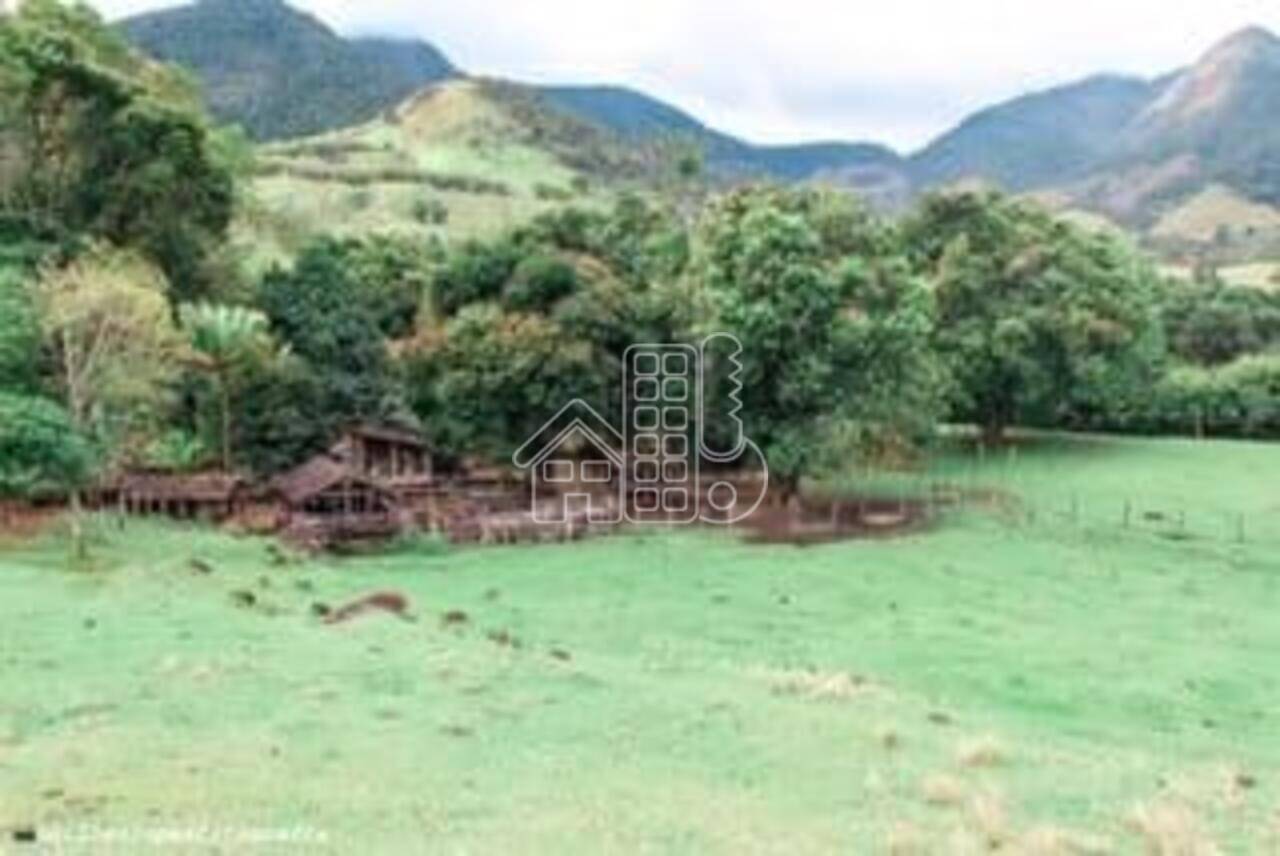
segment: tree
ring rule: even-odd
[[[1209,366],[1225,364],[1247,354],[1267,350],[1280,341],[1280,299],[1274,294],[1260,289],[1227,285],[1220,281],[1204,283],[1174,281],[1167,284],[1161,312],[1171,353],[1179,359],[1194,364]]]
[[[286,350],[249,373],[242,379],[236,395],[239,411],[237,421],[238,457],[255,473],[269,475],[285,470],[323,449],[332,441],[332,432],[342,421],[325,410],[324,381],[306,362]]]
[[[967,193],[930,196],[905,226],[905,235],[920,271],[932,282],[939,312],[934,342],[954,379],[956,416],[977,421],[988,444],[1000,444],[1007,427],[1015,423],[1077,425],[1120,420],[1139,411],[1161,368],[1165,346],[1158,318],[1159,282],[1153,270],[1117,238],[1081,231],[1034,207],[994,194]]]
[[[314,449],[322,447],[344,424],[352,420],[381,419],[400,410],[400,391],[392,372],[387,345],[374,308],[363,299],[362,287],[348,264],[348,249],[342,243],[323,239],[303,249],[291,270],[276,267],[265,275],[259,289],[259,305],[268,317],[275,340],[288,348],[299,361],[298,367],[312,375],[314,400],[306,406],[314,416],[304,427],[309,439],[298,447]]]
[[[74,425],[88,436],[101,439],[127,437],[128,431],[153,414],[168,382],[174,377],[173,359],[178,353],[178,340],[165,296],[166,286],[163,275],[136,255],[99,246],[63,267],[48,266],[33,290],[45,341],[54,358],[56,380]]]
[[[521,259],[522,252],[514,240],[504,239],[489,243],[474,241],[467,242],[450,255],[434,276],[431,287],[431,295],[437,314],[441,316],[454,315],[467,304],[495,300],[500,297]]]
[[[361,292],[361,301],[367,305],[383,335],[392,340],[410,336],[430,289],[432,278],[442,261],[443,251],[437,244],[391,236],[375,236],[359,241],[347,241],[340,245],[350,271]]]
[[[45,342],[53,357],[55,381],[66,407],[70,423],[79,434],[92,440],[107,453],[107,463],[128,454],[130,439],[153,422],[173,373],[173,358],[178,354],[178,341],[165,295],[166,287],[162,274],[135,255],[97,246],[87,254],[62,267],[48,266],[33,291]],[[84,545],[79,519],[79,492],[71,493],[77,553],[84,554]]]
[[[0,268],[0,390],[34,392],[39,385],[41,335],[38,320],[29,294],[19,274],[14,269]]]
[[[547,312],[558,302],[572,295],[579,287],[577,272],[571,264],[563,259],[545,252],[535,252],[523,259],[517,266],[504,292],[504,302],[510,309],[520,312]]]
[[[233,466],[232,388],[236,376],[254,364],[270,357],[274,346],[268,330],[269,322],[263,313],[245,308],[206,304],[190,305],[181,308],[181,322],[190,342],[192,363],[200,370],[207,372],[214,379],[219,400],[221,461],[223,470],[229,472]]]
[[[48,399],[0,391],[0,497],[26,499],[49,493],[74,492],[82,486],[90,470],[92,457],[89,444],[75,428],[66,410]]]
[[[595,358],[590,343],[568,338],[554,321],[538,315],[506,313],[493,303],[469,306],[438,330],[425,332],[403,349],[401,355],[410,403],[440,452],[456,455],[479,452],[507,458],[552,415],[576,397],[600,407],[607,388],[616,384],[616,375],[605,376]]]
[[[861,453],[875,452],[868,444],[874,435],[877,445],[910,445],[922,419],[927,423],[936,409],[938,374],[927,345],[932,319],[928,295],[901,258],[878,253],[892,245],[874,219],[850,216],[854,211],[818,192],[750,188],[729,195],[712,206],[701,227],[701,272],[711,309],[708,328],[735,334],[747,349],[741,398],[748,431],[763,449],[771,470],[789,495],[797,491],[800,479],[828,461],[832,444],[856,425]],[[831,228],[831,218],[836,211],[854,234]]]
[[[207,253],[227,233],[234,204],[232,175],[199,112],[197,95],[179,73],[139,56],[86,5],[69,6],[55,0],[29,0],[0,27],[0,121],[8,166],[0,176],[0,212],[25,224],[32,234],[88,235],[140,250],[165,271],[182,295],[188,298],[209,286],[202,267]]]

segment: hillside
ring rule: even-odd
[[[423,43],[378,39],[343,40],[315,18],[290,8],[280,0],[199,0],[195,4],[128,19],[120,24],[127,37],[144,52],[186,68],[202,82],[211,112],[220,120],[242,124],[258,140],[298,138],[367,122],[429,84],[461,75],[437,49]],[[722,178],[762,176],[791,181],[818,179],[853,187],[870,197],[898,203],[910,190],[899,156],[886,147],[872,144],[827,143],[761,147],[714,130],[675,107],[629,88],[604,86],[513,86],[525,99],[543,98],[545,105],[644,148],[678,139],[695,143],[703,150],[709,173]]]
[[[589,206],[604,204],[610,190],[646,175],[653,166],[644,147],[620,145],[615,135],[547,106],[536,91],[498,81],[462,79],[432,85],[369,123],[304,139],[272,143],[260,147],[253,208],[241,224],[241,236],[263,260],[287,257],[307,236],[324,232],[355,235],[379,231],[456,238],[492,235],[566,202]]]
[[[913,178],[920,186],[932,186],[978,177],[993,181],[1015,191],[1063,183],[1089,174],[1113,154],[1117,140],[1133,117],[1152,98],[1157,86],[1141,79],[1100,75],[1081,82],[1021,97],[978,113],[910,159]]]
[[[978,177],[1017,191],[1054,191],[1070,207],[1102,214],[1143,236],[1150,247],[1165,255],[1184,259],[1208,254],[1225,263],[1273,255],[1278,245],[1274,225],[1280,214],[1280,48],[1280,39],[1260,28],[1249,28],[1220,41],[1189,67],[1151,82],[1105,76],[1021,98],[981,112],[910,160],[917,189]]]
[[[627,139],[642,142],[671,137],[693,141],[703,150],[708,170],[715,176],[731,179],[761,175],[787,181],[816,180],[851,187],[874,200],[896,205],[909,195],[910,187],[902,158],[887,147],[870,143],[823,142],[792,145],[756,145],[710,128],[683,111],[643,93],[623,87],[599,86],[554,86],[539,89],[549,102],[568,112],[612,130]]]
[[[1260,28],[1251,28],[1235,34],[1212,48],[1200,61],[1179,76],[1166,91],[1136,116],[1128,131],[1126,155],[1148,162],[1178,157],[1194,157],[1205,180],[1222,182],[1259,201],[1280,203],[1280,166],[1274,154],[1280,149],[1280,39]]]
[[[435,48],[424,43],[387,40],[345,40],[314,18],[276,0],[198,0],[193,4],[126,19],[120,26],[127,38],[150,56],[185,67],[201,82],[208,108],[221,121],[239,123],[257,140],[302,136],[367,121],[430,82],[447,78],[456,73],[447,59]]]

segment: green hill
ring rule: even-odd
[[[911,158],[911,169],[917,184],[928,186],[981,177],[1017,191],[1076,180],[1091,173],[1114,152],[1118,139],[1133,116],[1147,104],[1155,91],[1154,85],[1141,79],[1101,75],[1075,84],[1029,95],[979,112]]]
[[[200,0],[192,5],[142,15],[121,22],[121,30],[132,43],[153,57],[185,67],[201,82],[208,106],[218,120],[242,124],[253,138],[265,140],[302,136],[367,121],[427,84],[456,74],[448,60],[436,48],[423,43],[386,40],[344,40],[316,19],[277,0]]]
[[[643,140],[667,136],[683,137],[697,142],[704,150],[708,167],[724,176],[763,175],[790,181],[821,179],[846,182],[874,192],[877,184],[891,185],[901,178],[904,164],[900,156],[887,147],[870,143],[821,142],[792,145],[755,145],[710,128],[687,113],[643,93],[623,87],[599,86],[552,86],[539,90],[548,101],[569,112],[613,130],[628,139]]]
[[[127,19],[120,26],[128,38],[148,55],[186,67],[202,84],[211,112],[222,121],[240,123],[259,141],[299,138],[368,122],[429,84],[462,76],[438,50],[424,43],[377,39],[345,40],[317,20],[277,0],[199,0],[194,4]],[[703,151],[708,172],[722,178],[762,176],[791,181],[818,179],[851,186],[870,196],[900,201],[909,189],[899,156],[882,145],[833,142],[790,146],[757,146],[714,130],[675,107],[629,88],[604,86],[511,86],[527,103],[542,99],[537,112],[549,107],[636,146],[647,149],[676,140],[692,142]],[[581,155],[592,162],[599,156],[598,133],[578,133],[575,142],[589,141],[596,148]],[[557,156],[573,158],[564,145]]]
[[[351,235],[388,232],[454,239],[492,235],[565,203],[592,206],[604,204],[615,189],[648,177],[659,154],[643,146],[625,145],[612,133],[559,111],[544,102],[536,91],[500,81],[461,79],[433,85],[368,123],[304,139],[271,143],[260,146],[252,206],[241,224],[241,237],[264,259],[284,258],[310,236],[328,231]]]

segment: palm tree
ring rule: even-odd
[[[221,458],[224,471],[230,471],[232,460],[232,424],[231,387],[234,374],[257,360],[269,357],[275,347],[268,328],[269,322],[263,313],[245,307],[204,304],[185,304],[180,311],[181,320],[191,348],[190,360],[196,367],[212,376],[217,386],[221,413]]]

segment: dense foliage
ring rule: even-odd
[[[928,196],[897,223],[878,216],[844,193],[763,186],[689,192],[697,169],[656,191],[617,197],[611,207],[561,208],[489,240],[449,244],[401,236],[311,240],[290,260],[253,277],[241,272],[225,233],[234,206],[247,200],[234,184],[247,157],[242,146],[209,130],[180,75],[133,55],[91,11],[35,0],[0,25],[0,103],[5,160],[0,161],[0,446],[6,457],[0,488],[7,496],[76,489],[96,475],[139,464],[185,470],[216,466],[268,474],[295,466],[356,419],[420,424],[440,457],[504,459],[564,404],[577,397],[616,419],[624,410],[620,379],[625,352],[637,342],[699,343],[711,333],[731,333],[743,343],[743,420],[786,492],[806,476],[860,462],[904,462],[926,447],[937,424],[974,422],[994,444],[1014,425],[1274,437],[1280,434],[1280,298],[1207,280],[1196,284],[1166,283],[1126,242],[1071,226],[1028,203],[985,192]]]
[[[180,75],[139,58],[85,6],[67,7],[54,0],[31,0],[0,26],[0,135],[7,153],[3,169],[4,192],[0,197],[0,216],[29,236],[65,242],[83,234],[141,250],[167,274],[178,293],[190,297],[210,288],[204,264],[209,253],[225,235],[232,214],[233,188],[231,171],[219,160],[212,136],[196,110],[191,92]]]
[[[957,414],[982,426],[989,441],[999,441],[1007,427],[1014,424],[1067,425],[1099,424],[1135,406],[1159,374],[1164,353],[1163,332],[1159,323],[1159,284],[1153,269],[1116,238],[1079,231],[1036,208],[996,196],[961,194],[929,197],[905,226],[906,242],[933,284],[938,310],[935,344],[954,379]]]

